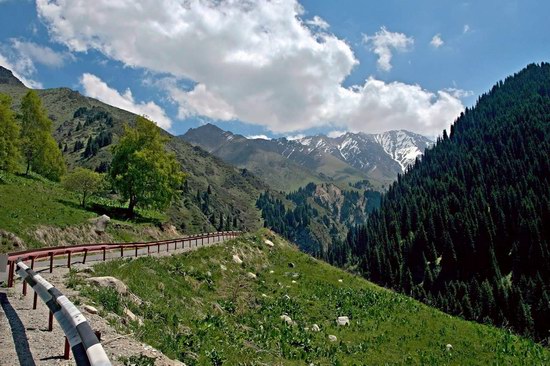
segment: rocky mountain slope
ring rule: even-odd
[[[171,221],[182,230],[194,232],[202,232],[217,229],[217,224],[213,225],[213,214],[218,221],[220,213],[225,218],[237,218],[238,225],[243,228],[255,228],[261,225],[258,211],[254,205],[260,191],[267,189],[266,185],[252,174],[233,167],[207,152],[163,131],[169,139],[168,149],[174,152],[187,175],[187,184],[181,199],[176,202],[168,211]],[[132,125],[135,121],[136,115],[85,96],[68,88],[36,90],[53,124],[53,135],[58,142],[69,169],[80,166],[103,172],[107,170],[111,157],[111,146],[117,143],[125,123]],[[18,111],[22,98],[28,90],[9,70],[0,67],[0,92],[12,96],[14,110]],[[205,206],[205,192],[209,192],[207,200],[209,205]]]
[[[380,134],[349,133],[333,138],[322,135],[311,136],[295,140],[283,138],[272,140],[246,138],[221,129],[211,124],[208,124],[188,131],[182,138],[190,143],[201,147],[224,160],[239,167],[246,168],[266,180],[275,189],[294,189],[309,182],[354,183],[367,178],[373,186],[382,189],[396,179],[397,175],[403,173],[432,143],[428,138],[408,131],[391,131]],[[276,177],[284,177],[284,180],[271,179]]]

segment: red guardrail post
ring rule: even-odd
[[[14,263],[13,261],[9,261],[9,265],[8,282],[8,287],[13,287],[13,283],[14,275],[13,276],[14,270]]]
[[[135,257],[139,256],[138,255],[138,246],[136,246],[138,245],[134,246],[135,250]]]
[[[88,250],[86,247],[84,250],[84,253],[83,262],[81,263],[85,264],[87,256]]]
[[[66,336],[65,338],[64,351],[64,355],[63,357],[65,360],[69,360],[70,354],[70,345],[68,340]]]
[[[51,274],[53,271],[53,263],[54,257],[53,252],[51,252],[49,253],[50,261],[50,266],[49,270]]]
[[[53,314],[50,310],[49,312],[48,321],[48,331],[52,331],[53,329]]]
[[[121,257],[123,257],[123,247],[121,244],[120,249],[121,253]]]
[[[147,254],[150,255],[150,245],[147,245]]]
[[[106,259],[106,248],[105,247],[101,248],[103,249],[103,261],[107,260]]]
[[[67,264],[67,266],[70,270],[71,266],[71,251],[67,251],[68,255]]]

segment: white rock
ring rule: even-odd
[[[221,270],[223,271],[227,270],[227,267],[225,265],[221,264],[220,267]]]
[[[290,281],[294,284],[298,282],[294,280]]]
[[[101,287],[107,287],[115,289],[116,292],[122,295],[126,294],[128,291],[127,286],[121,281],[114,277],[108,276],[103,277],[91,277],[86,279],[86,281],[93,285]]]
[[[274,243],[273,242],[269,240],[265,240],[264,242],[266,242],[264,243],[270,247],[274,247]]]
[[[453,350],[453,346],[450,344],[446,344],[446,351],[449,352]]]
[[[289,325],[293,325],[294,323],[290,317],[287,315],[285,314],[280,316],[280,319],[287,323]]]
[[[282,297],[286,300],[290,300],[290,296],[286,294]]]
[[[252,279],[256,279],[257,277],[254,273],[250,272],[249,272],[246,274],[248,278]]]
[[[138,321],[138,317],[130,310],[127,308],[125,308],[123,312],[126,317],[131,321]]]
[[[269,297],[267,295],[262,293],[261,296],[265,298]]]
[[[344,281],[341,279],[339,279],[338,282],[342,283]]]
[[[341,316],[337,318],[337,323],[340,327],[341,326],[349,325],[349,318],[346,316]]]
[[[329,335],[328,338],[331,342],[335,342],[337,341],[337,337],[334,335]]]
[[[313,324],[311,328],[312,331],[314,332],[318,332],[320,331],[320,327],[316,324]]]
[[[82,309],[91,314],[97,314],[98,312],[98,311],[95,307],[88,305],[84,305],[83,304]]]
[[[94,227],[94,231],[98,233],[102,233],[106,231],[107,226],[110,221],[110,217],[106,215],[103,215],[96,218],[90,219],[89,221],[93,223]]]
[[[272,270],[270,270],[269,273],[272,274],[275,272]]]
[[[241,258],[236,254],[234,254],[232,258],[235,263],[238,264],[242,264],[243,262]]]

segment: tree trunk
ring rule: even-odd
[[[136,205],[137,202],[136,202],[135,198],[131,197],[129,203],[128,209],[128,213],[130,217],[134,217],[134,209]]]
[[[30,158],[27,162],[27,165],[25,175],[28,176],[30,168]]]

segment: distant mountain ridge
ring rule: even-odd
[[[322,135],[310,136],[294,140],[283,138],[269,140],[258,138],[249,138],[223,130],[211,124],[188,130],[181,138],[194,145],[198,146],[230,163],[243,168],[247,168],[268,182],[270,176],[276,175],[269,171],[269,166],[280,168],[283,164],[288,172],[295,172],[289,179],[319,182],[354,182],[367,179],[380,189],[389,184],[414,163],[433,142],[426,137],[409,131],[390,131],[379,134],[354,133],[350,132],[333,138]],[[274,188],[285,189],[284,185],[277,184]],[[260,167],[259,160],[264,163]]]

